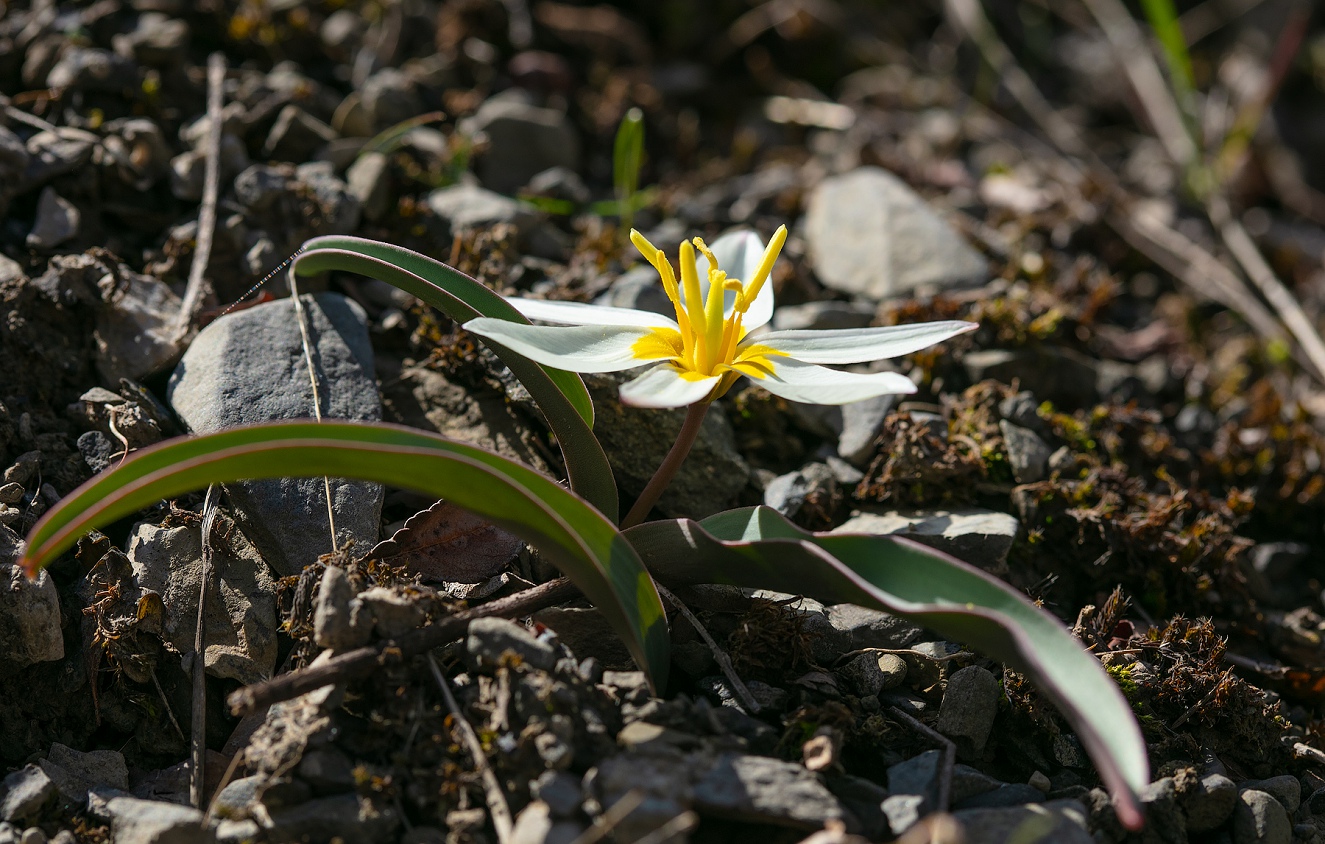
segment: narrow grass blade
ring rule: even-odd
[[[826,602],[847,602],[904,616],[1000,660],[1028,675],[1058,708],[1077,733],[1115,799],[1121,821],[1133,828],[1141,822],[1137,792],[1149,782],[1148,758],[1140,729],[1125,698],[1107,673],[1058,620],[1007,585],[969,564],[908,540],[886,536],[809,534],[766,507],[730,511],[701,522],[685,520],[651,522],[624,532],[656,578],[663,584],[725,583],[807,595]]]
[[[524,323],[528,321],[499,295],[472,278],[434,259],[395,245],[349,236],[327,236],[309,240],[291,270],[303,276],[329,271],[352,272],[383,280],[421,299],[461,323],[483,315]],[[580,376],[540,365],[497,344],[488,344],[536,399],[561,447],[571,487],[613,521],[618,518],[618,495],[606,455],[592,432],[593,404]]]
[[[135,453],[121,465],[95,476],[48,511],[32,530],[22,563],[31,575],[74,544],[85,531],[132,514],[154,502],[218,483],[277,477],[335,476],[375,481],[444,498],[495,523],[538,548],[573,581],[621,635],[634,658],[658,688],[665,685],[669,654],[666,618],[654,583],[631,546],[603,514],[552,480],[515,461],[429,433],[388,424],[295,421],[237,428],[202,436],[173,439]]]

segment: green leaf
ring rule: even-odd
[[[1113,796],[1124,824],[1140,824],[1141,817],[1136,793],[1150,781],[1145,743],[1127,701],[1095,657],[1089,654],[1061,622],[1004,583],[973,566],[909,540],[888,536],[806,533],[766,506],[725,512],[700,522],[685,520],[650,522],[624,531],[656,579],[664,584],[725,583],[807,595],[828,603],[852,603],[907,617],[945,636],[972,646],[1028,675],[1058,707],[1082,741]]]
[[[494,522],[538,548],[572,580],[620,634],[639,665],[659,689],[666,683],[669,655],[666,619],[655,585],[631,546],[603,514],[547,477],[515,461],[429,433],[389,424],[293,421],[238,428],[201,436],[173,439],[137,452],[119,466],[95,476],[49,510],[31,531],[21,564],[33,574],[69,547],[86,531],[132,514],[154,502],[218,483],[277,477],[331,476],[370,480],[438,496]]]
[[[357,273],[382,280],[410,293],[461,323],[484,315],[528,324],[527,320],[502,297],[465,274],[427,256],[390,244],[348,236],[326,236],[309,240],[291,270],[302,276],[337,270]],[[583,382],[577,374],[545,367],[499,345],[487,343],[537,401],[561,447],[571,487],[615,522],[619,516],[617,488],[606,456],[592,432],[593,403]]]
[[[644,135],[643,114],[639,108],[631,107],[623,117],[614,140],[614,187],[619,202],[626,207],[630,207],[630,200],[638,189],[639,175],[643,157]]]

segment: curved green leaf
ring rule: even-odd
[[[853,534],[813,534],[803,531],[767,507],[728,511],[701,522],[682,520],[645,523],[624,532],[657,580],[665,584],[723,583],[803,594],[828,603],[844,602],[875,608],[912,619],[947,637],[966,643],[1028,675],[1058,707],[1077,733],[1115,799],[1121,821],[1130,826],[1141,822],[1137,792],[1150,781],[1145,743],[1127,701],[1107,673],[1057,619],[1002,582],[975,567],[918,543],[895,537]]]
[[[666,682],[669,654],[666,618],[656,587],[630,544],[601,513],[551,479],[513,460],[427,432],[381,423],[293,421],[236,428],[201,436],[173,439],[135,453],[120,466],[97,475],[59,502],[33,528],[21,563],[31,573],[38,571],[90,529],[129,515],[157,501],[217,483],[277,477],[333,476],[371,480],[438,496],[494,522],[537,547],[573,581],[621,635],[635,660],[659,688]]]
[[[310,239],[292,266],[292,271],[303,276],[330,271],[354,272],[390,283],[440,310],[459,323],[484,315],[524,323],[529,322],[499,295],[463,273],[422,254],[390,244],[348,236],[327,236]],[[485,341],[524,385],[542,409],[564,455],[570,486],[614,522],[619,518],[617,489],[606,457],[592,430],[594,405],[579,375],[543,366],[497,344]]]

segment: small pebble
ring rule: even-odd
[[[1046,794],[1051,790],[1052,786],[1049,777],[1042,772],[1037,770],[1032,774],[1028,780],[1028,784],[1041,792]]]

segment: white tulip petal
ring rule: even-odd
[[[688,406],[704,399],[721,380],[720,376],[699,377],[692,373],[684,373],[671,364],[665,364],[648,370],[636,378],[622,385],[619,391],[620,401],[626,405],[647,408],[671,408]]]
[[[843,364],[873,361],[906,355],[975,329],[978,324],[961,321],[941,321],[872,328],[829,330],[794,330],[769,332],[758,337],[759,343],[781,351],[794,358],[809,363]]]
[[[637,367],[657,359],[641,359],[636,352],[636,343],[653,333],[649,328],[632,326],[534,326],[501,319],[484,317],[471,320],[463,325],[464,329],[501,345],[544,365],[574,372],[611,372]]]
[[[576,325],[610,325],[678,328],[677,323],[669,317],[648,311],[563,301],[509,298],[506,300],[528,319]]]
[[[791,401],[825,405],[841,405],[889,394],[908,394],[916,392],[916,388],[909,378],[894,372],[859,374],[830,369],[788,358],[774,357],[768,359],[772,365],[773,373],[764,377],[751,379],[757,384],[777,396]]]

